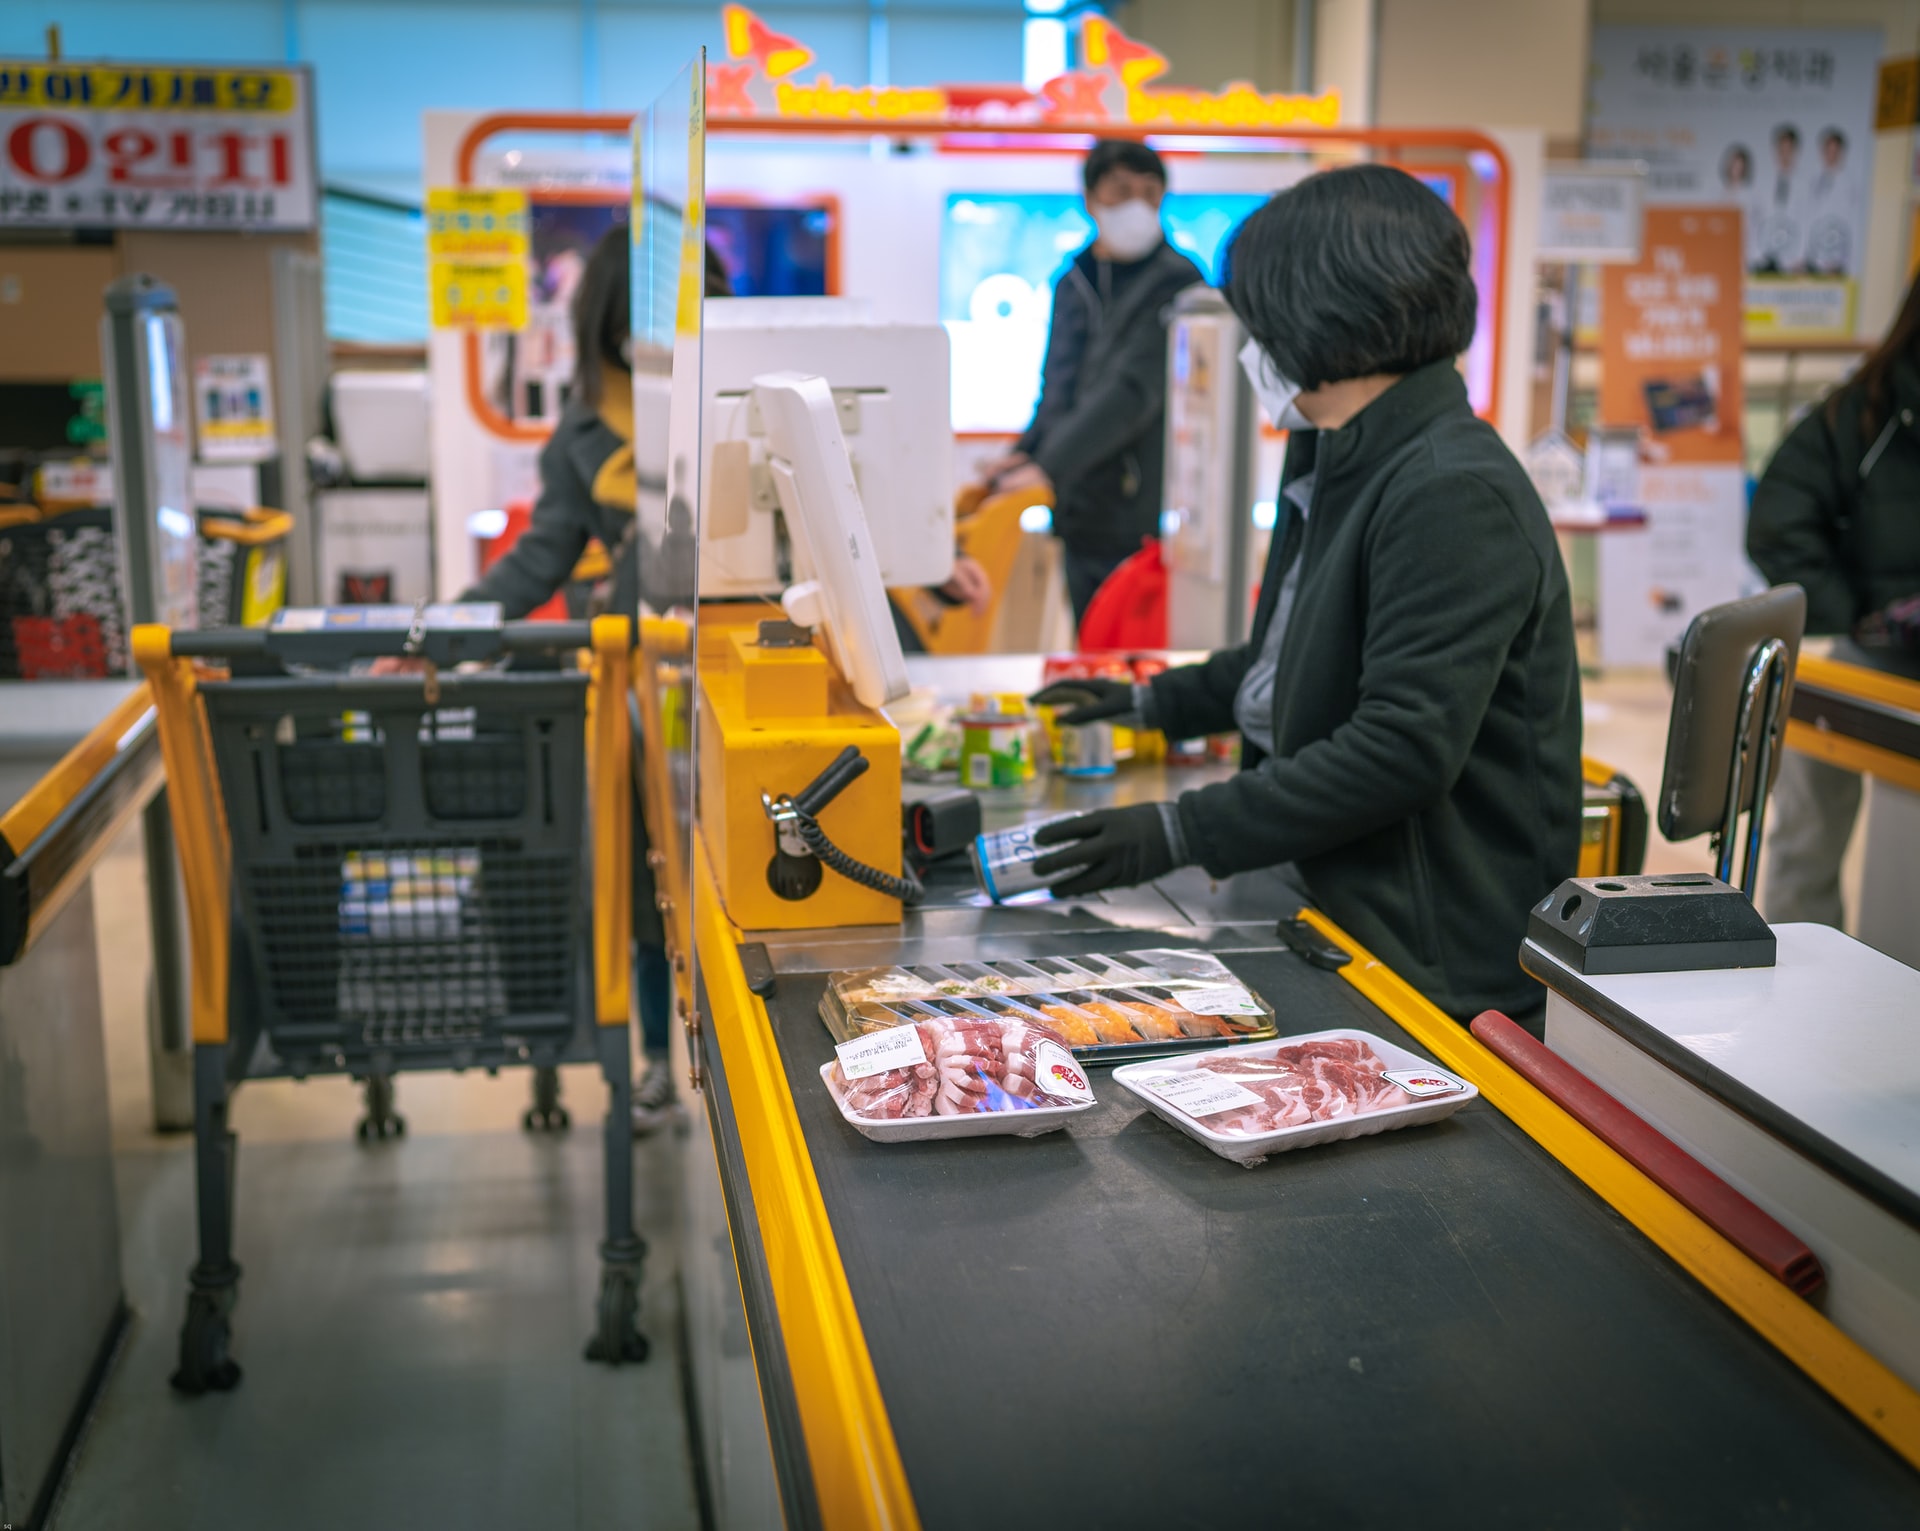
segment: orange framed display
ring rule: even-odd
[[[1475,275],[1482,288],[1485,316],[1475,349],[1484,347],[1482,417],[1493,418],[1501,395],[1505,317],[1501,300],[1508,279],[1513,173],[1505,152],[1491,135],[1464,129],[1296,127],[1223,133],[1218,126],[1138,125],[1123,123],[1004,122],[991,126],[934,117],[902,117],[883,124],[884,137],[932,139],[940,153],[1070,152],[1082,150],[1097,136],[1136,138],[1178,154],[1217,151],[1369,156],[1421,176],[1446,175],[1455,190],[1455,207],[1473,236]],[[485,115],[468,126],[456,153],[455,185],[472,187],[479,154],[489,140],[511,133],[627,134],[635,119],[624,113],[510,111]],[[709,115],[705,128],[709,135],[837,139],[874,137],[878,124],[870,120],[811,117]],[[475,418],[490,435],[510,441],[544,441],[548,428],[511,421],[485,395],[478,333],[468,333],[464,345],[465,394]],[[538,195],[557,202],[604,201],[605,188],[556,188]],[[835,291],[843,229],[834,217],[829,267]],[[1475,206],[1466,206],[1470,175],[1483,188]]]

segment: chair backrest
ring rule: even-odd
[[[1806,595],[1798,585],[1783,585],[1749,598],[1714,607],[1695,617],[1682,642],[1676,668],[1668,740],[1656,819],[1669,841],[1725,830],[1739,814],[1761,808],[1780,765],[1781,739],[1791,699],[1792,675],[1805,625]],[[1776,642],[1784,648],[1784,670],[1769,710],[1769,677],[1754,672],[1766,649]],[[1722,843],[1722,855],[1730,863],[1731,845]],[[1742,758],[1748,763],[1744,772],[1735,768]]]

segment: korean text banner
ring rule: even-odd
[[[1587,142],[1591,156],[1646,161],[1648,205],[1733,205],[1743,213],[1749,335],[1850,335],[1855,297],[1864,262],[1873,149],[1872,116],[1881,43],[1879,32],[1865,29],[1603,26],[1594,28]]]
[[[1742,462],[1742,400],[1741,221],[1737,210],[1716,207],[1662,208],[1646,210],[1643,257],[1637,264],[1608,266],[1603,273],[1604,313],[1600,418],[1602,425],[1640,428],[1642,457],[1653,465]]]
[[[141,227],[195,230],[304,230],[315,226],[317,202],[309,76],[306,69],[0,60],[0,227]]]

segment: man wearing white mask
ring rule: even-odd
[[[1075,256],[1056,286],[1041,396],[1032,423],[1009,455],[982,466],[989,489],[1051,488],[1054,496],[1053,529],[1062,544],[1069,591],[1077,624],[1102,581],[1148,537],[1157,535],[1162,493],[1167,327],[1171,301],[1181,290],[1204,280],[1196,265],[1166,241],[1159,216],[1168,178],[1161,157],[1141,142],[1106,140],[1096,143],[1083,165],[1084,192],[1097,237]]]
[[[1464,1021],[1491,1007],[1538,1028],[1545,995],[1516,962],[1530,907],[1576,869],[1582,809],[1580,691],[1568,585],[1549,519],[1524,470],[1490,425],[1475,416],[1455,361],[1474,339],[1476,302],[1467,232],[1446,204],[1410,174],[1366,164],[1311,176],[1253,213],[1232,240],[1223,294],[1252,337],[1241,361],[1269,418],[1290,429],[1276,526],[1249,642],[1138,686],[1109,681],[1060,681],[1035,700],[1082,703],[1061,718],[1069,724],[1132,715],[1176,740],[1239,729],[1243,769],[1231,780],[1184,793],[1177,801],[1103,810],[1045,825],[1034,840],[1056,848],[1033,866],[1067,896],[1146,881],[1195,862],[1213,876],[1284,868],[1275,917],[1313,902],[1445,1010]]]

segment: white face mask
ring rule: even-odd
[[[1113,206],[1095,206],[1090,209],[1101,241],[1110,257],[1123,262],[1135,261],[1151,253],[1162,241],[1163,233],[1158,210],[1143,200],[1135,199]]]
[[[1299,410],[1296,401],[1303,387],[1284,376],[1257,341],[1249,337],[1238,354],[1239,362],[1258,401],[1276,428],[1287,430],[1314,430],[1316,425]]]

